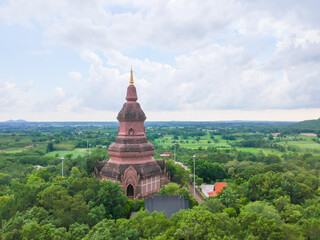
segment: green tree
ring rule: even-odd
[[[63,240],[68,239],[70,238],[70,234],[68,233],[66,228],[65,227],[61,227],[59,228],[55,228],[53,233],[51,235],[51,239],[56,240]]]
[[[178,184],[174,183],[170,183],[166,186],[165,190],[166,188],[166,194],[178,194],[178,192],[180,188]]]
[[[227,177],[226,173],[219,163],[210,163],[207,161],[203,159],[199,159],[196,163],[196,175],[202,178],[203,178],[204,182],[208,183],[216,181],[217,179],[221,180]],[[192,173],[193,171],[193,163],[192,165],[190,164],[192,166],[191,168]]]
[[[112,234],[113,233],[115,224],[113,220],[105,219],[104,219],[93,227],[89,232],[83,239],[86,240],[111,240],[113,239]]]
[[[80,224],[76,222],[77,223],[73,223],[75,224],[70,225],[69,231],[68,231],[72,240],[80,240],[84,238],[89,231],[90,230],[89,226],[84,224]]]
[[[281,218],[287,223],[297,223],[303,216],[303,208],[299,205],[289,204],[287,205],[286,205],[281,213]]]
[[[114,218],[120,218],[125,216],[125,214],[123,208],[128,198],[124,195],[122,190],[118,182],[106,181],[105,180],[100,183],[100,189],[97,194],[97,199],[96,197],[95,204],[96,206],[100,206],[102,204],[105,208],[107,217],[109,215],[110,215]]]
[[[39,203],[47,210],[52,209],[57,200],[60,200],[63,196],[67,196],[68,194],[67,190],[62,186],[60,185],[56,185],[52,184],[39,193],[38,198],[39,196]]]
[[[158,236],[164,233],[169,226],[170,222],[166,217],[166,216],[163,212],[159,213],[156,211],[150,214],[147,210],[142,210],[137,212],[133,218],[127,219],[121,219],[117,220],[116,227],[117,225],[117,230],[115,234],[116,239],[125,239],[131,235],[132,239],[153,239]]]
[[[302,230],[303,228],[304,235],[307,239],[314,240],[320,239],[320,219],[312,218],[308,219],[306,219],[302,220],[300,224],[302,225]]]
[[[243,230],[242,234],[249,235],[251,234],[259,239],[284,239],[284,234],[283,223],[281,219],[279,214],[275,208],[268,203],[264,202],[257,201],[257,202],[250,203],[241,209],[241,212],[239,216],[239,221],[241,225]]]
[[[42,229],[40,225],[35,221],[34,220],[30,220],[26,222],[25,222],[23,226],[22,227],[21,235],[24,240],[27,240],[40,239],[40,237],[42,233]]]
[[[239,222],[241,226],[242,230],[241,232],[242,234],[242,238],[245,238],[245,236],[249,236],[251,235],[256,238],[250,238],[253,239],[265,239],[276,240],[285,239],[284,236],[284,232],[283,227],[279,226],[275,221],[274,219],[269,219],[255,212],[248,212],[244,211],[240,213],[239,218]]]
[[[256,213],[265,218],[272,220],[274,220],[276,224],[280,225],[284,223],[283,222],[278,212],[275,208],[275,207],[266,202],[257,201],[255,202],[249,203],[249,204],[245,206],[241,209],[241,213],[246,213],[244,212],[251,213]]]
[[[266,200],[271,200],[279,197],[283,195],[284,195],[284,191],[282,187],[282,183],[284,179],[281,173],[268,172],[265,174],[258,174],[254,176],[251,177],[247,183],[246,188],[246,192],[245,190],[246,197],[252,201],[261,200],[268,199]]]
[[[167,160],[166,162],[166,166],[170,175],[170,177],[172,180],[177,182],[181,184],[182,185],[186,186],[188,185],[190,180],[189,177],[189,172],[183,168],[183,167],[178,164],[175,164],[173,160]]]
[[[206,198],[206,202],[202,204],[207,207],[210,212],[215,213],[219,213],[223,211],[223,209],[225,209],[226,208],[224,204],[216,197],[211,197],[207,199]]]
[[[10,181],[10,177],[9,175],[4,173],[0,173],[0,188],[2,184],[4,187],[4,185],[8,185]]]
[[[96,206],[90,209],[90,211],[87,218],[88,219],[87,221],[90,227],[92,227],[105,218],[106,212],[105,207],[101,204],[100,206]]]
[[[74,178],[80,178],[81,176],[81,174],[78,168],[76,167],[72,167],[71,172],[71,177]]]
[[[240,229],[239,225],[234,218],[229,218],[226,213],[221,213],[213,214],[203,207],[194,207],[193,209],[187,210],[182,210],[175,214],[171,218],[172,224],[167,230],[161,239],[172,239],[173,237],[179,239],[221,239],[227,236],[231,239],[236,239],[238,235]]]
[[[22,215],[18,213],[8,221],[4,221],[2,224],[1,234],[2,240],[10,240],[21,239],[21,233],[22,227],[24,223],[24,219],[20,216]]]
[[[26,211],[24,215],[25,218],[28,219],[37,221],[38,223],[47,222],[51,221],[51,216],[50,216],[48,211],[41,207],[34,206]]]
[[[291,202],[291,203],[295,204],[299,204],[303,203],[306,199],[309,199],[313,197],[314,195],[314,193],[312,189],[306,185],[302,183],[292,182],[287,180],[283,182],[282,187],[286,193],[290,196]]]
[[[223,212],[228,214],[229,217],[236,217],[237,215],[237,213],[235,209],[231,207],[229,208],[225,208],[223,211]]]
[[[46,150],[46,152],[51,152],[55,150],[54,148],[54,144],[51,142],[50,141],[47,145]]]

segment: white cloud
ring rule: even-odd
[[[57,106],[57,110],[60,112],[71,112],[76,108],[78,107],[81,102],[81,99],[74,98],[70,98],[58,105]]]
[[[3,90],[3,92],[5,91],[14,89],[16,86],[16,84],[10,81],[0,81],[0,89],[1,93]]]
[[[72,71],[73,72],[70,72],[68,73],[69,77],[72,81],[76,81],[77,82],[81,80],[82,78],[82,77],[81,73]]]
[[[59,97],[63,97],[65,94],[63,88],[59,87],[56,87],[54,90],[55,94]]]
[[[128,1],[90,1],[90,4],[85,1],[70,1],[58,0],[53,2],[48,0],[36,0],[25,2],[21,0],[16,1],[10,1],[8,5],[0,9],[0,14],[9,24],[18,24],[31,26],[39,24],[44,27],[45,35],[58,43],[73,47],[80,50],[89,46],[101,50],[107,48],[128,49],[137,47],[145,44],[163,48],[191,48],[196,45],[200,46],[208,42],[207,37],[212,37],[212,34],[222,30],[232,21],[236,20],[241,11],[241,5],[235,1],[230,0],[202,1],[201,5],[197,2],[173,1],[155,1],[151,5],[149,1],[140,1],[136,2]],[[129,10],[116,12],[116,9],[125,9]]]
[[[0,92],[24,92],[19,96],[6,99],[19,105],[25,99],[32,102],[33,109],[40,109],[46,105],[46,109],[54,109],[61,112],[102,111],[116,111],[120,109],[125,97],[125,92],[129,79],[129,71],[132,64],[140,103],[146,111],[190,111],[196,109],[200,111],[223,110],[251,110],[313,108],[318,108],[320,84],[320,38],[319,19],[317,10],[318,1],[294,1],[290,4],[286,1],[257,1],[211,0],[198,2],[194,1],[133,1],[91,1],[39,0],[27,1],[17,0],[0,7],[0,17],[10,24],[15,24],[39,29],[49,46],[66,46],[78,52],[81,59],[88,63],[90,69],[76,69],[70,64],[66,73],[70,81],[59,83],[59,87],[47,90],[48,94],[47,99],[37,99],[27,94],[22,88],[23,84],[16,86],[14,82],[0,82]],[[33,54],[54,53],[54,49],[46,46],[44,51],[24,51]],[[156,60],[159,52],[164,52],[165,56],[162,61]],[[31,85],[27,88],[31,91],[36,87]]]
[[[31,110],[33,107],[35,103],[34,99],[28,94],[29,88],[24,85],[19,85],[13,80],[8,81],[0,79],[0,111],[3,115],[8,112],[25,111]]]

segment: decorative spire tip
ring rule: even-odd
[[[134,85],[133,76],[132,65],[131,68],[131,74],[130,81],[130,85]]]

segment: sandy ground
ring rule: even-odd
[[[310,136],[315,137],[318,135],[314,133],[301,133],[300,135],[306,136]]]

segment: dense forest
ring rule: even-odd
[[[144,199],[138,199],[134,201],[126,197],[118,184],[110,181],[99,181],[92,176],[96,162],[108,159],[107,147],[117,137],[117,123],[48,123],[12,122],[0,123],[0,221],[1,230],[0,239],[178,239],[320,239],[320,120],[297,123],[269,122],[146,122],[147,138],[155,145],[156,151],[154,157],[158,160],[163,152],[173,152],[172,159],[166,159],[166,163],[172,182],[160,190],[159,194],[180,194],[189,198],[190,209],[180,211],[168,219],[163,212],[150,213],[144,209]],[[193,182],[193,155],[196,155],[195,181],[200,191],[203,183],[227,182],[229,186],[216,196],[204,198],[201,203],[197,203],[187,189]],[[174,162],[174,158],[188,167],[190,172]],[[64,157],[63,169],[60,157]]]

